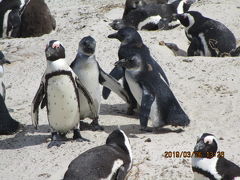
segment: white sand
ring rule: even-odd
[[[218,139],[222,137],[219,141],[220,150],[225,152],[226,158],[240,165],[240,116],[239,112],[240,98],[239,94],[240,80],[240,58],[209,58],[201,57],[187,58],[194,61],[189,63],[182,61],[186,58],[173,56],[169,49],[158,45],[158,41],[172,42],[176,43],[182,48],[186,49],[189,44],[181,26],[173,30],[152,32],[140,31],[145,44],[150,48],[152,54],[164,69],[170,82],[173,91],[191,120],[191,124],[182,133],[148,134],[139,131],[139,120],[135,118],[125,117],[127,107],[121,99],[113,93],[107,101],[102,100],[100,122],[105,128],[104,132],[81,131],[83,136],[90,139],[90,143],[67,142],[59,148],[47,149],[47,139],[50,135],[46,113],[45,109],[40,111],[40,129],[36,131],[31,124],[30,105],[39,85],[43,73],[46,67],[46,62],[44,52],[45,46],[48,41],[54,39],[60,40],[66,48],[66,59],[68,63],[72,62],[75,56],[79,40],[86,35],[92,35],[97,40],[97,50],[96,55],[102,68],[108,73],[113,67],[113,63],[117,60],[117,53],[120,43],[116,40],[108,39],[107,35],[114,32],[108,25],[113,19],[121,17],[124,0],[117,2],[110,0],[46,0],[57,22],[57,29],[50,34],[35,38],[0,40],[0,47],[5,53],[7,58],[15,62],[5,67],[5,83],[8,88],[6,102],[8,107],[14,109],[12,116],[26,126],[25,130],[15,135],[0,137],[0,180],[13,179],[35,180],[46,179],[60,179],[71,161],[81,153],[93,147],[104,144],[109,133],[119,125],[129,135],[133,151],[134,165],[129,179],[164,180],[185,180],[193,178],[190,158],[163,158],[164,151],[192,151],[196,141],[196,137],[204,132],[214,133]],[[202,0],[190,8],[199,11],[207,16],[222,22],[235,34],[236,38],[240,39],[240,6],[237,0]],[[151,138],[151,142],[144,142],[147,138]]]

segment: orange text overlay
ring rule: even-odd
[[[194,157],[198,158],[202,158],[203,156],[201,152],[197,152],[185,151],[165,151],[164,153],[164,157],[167,158],[190,158]],[[219,151],[215,153],[211,152],[207,152],[206,154],[207,158],[218,157],[218,158],[223,157],[224,157],[224,153],[223,151]]]

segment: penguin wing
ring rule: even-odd
[[[166,75],[160,65],[153,59],[154,65],[155,66],[157,71],[158,71],[160,76],[162,76],[167,85],[169,85],[169,82],[166,76]]]
[[[150,91],[145,85],[143,85],[145,84],[140,82],[140,86],[142,89],[142,98],[140,110],[140,121],[141,129],[145,130],[144,129],[147,127],[150,111],[151,113],[151,107],[155,99],[155,95],[151,92]]]
[[[123,68],[119,67],[114,67],[110,73],[109,75],[116,79],[117,80],[121,79],[124,75],[124,71]],[[111,92],[111,90],[109,88],[105,87],[103,87],[102,94],[103,98],[106,99],[107,99]],[[99,68],[100,70],[100,67]]]
[[[39,106],[43,99],[45,93],[44,90],[44,84],[42,81],[37,92],[32,102],[31,108],[31,112],[32,122],[35,128],[37,129],[38,127],[38,122]]]
[[[88,102],[89,107],[94,116],[94,117],[98,117],[98,114],[97,109],[94,104],[93,100],[89,92],[88,91],[83,85],[80,81],[76,75],[75,79],[77,86],[79,89],[84,95]]]
[[[2,96],[5,102],[6,90],[4,83],[2,81],[2,88],[3,92]]]
[[[99,80],[100,84],[108,88],[105,88],[105,89],[109,88],[110,89],[114,92],[126,102],[128,103],[129,101],[129,97],[127,93],[123,88],[119,82],[110,75],[109,75],[102,70],[98,64],[99,68]],[[104,93],[104,89],[103,90],[103,95]]]

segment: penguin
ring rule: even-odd
[[[93,130],[103,130],[103,127],[99,125],[99,115],[101,100],[100,84],[107,87],[111,89],[115,92],[127,102],[128,102],[128,95],[119,83],[115,79],[104,72],[96,60],[95,56],[96,42],[91,36],[83,37],[79,44],[78,52],[76,57],[70,66],[79,79],[82,83],[85,88],[89,91],[90,95],[94,102],[95,110],[98,114],[93,114],[88,105],[85,95],[81,91],[79,96],[80,100],[80,119],[89,118],[93,120],[91,124]]]
[[[7,108],[4,100],[2,95],[0,93],[0,135],[10,135],[16,133],[20,128],[20,123],[11,117]]]
[[[124,180],[127,174],[132,168],[132,152],[129,140],[123,130],[117,129],[112,132],[108,137],[105,145],[99,146],[88,150],[81,154],[71,162],[64,176],[63,180],[105,180],[109,179]]]
[[[187,56],[187,52],[179,48],[176,44],[172,43],[165,43],[164,41],[160,41],[162,42],[159,42],[159,45],[168,47],[173,53],[175,56],[181,56],[186,57]]]
[[[184,127],[189,125],[190,120],[178,102],[173,93],[169,87],[156,69],[154,64],[151,64],[143,59],[142,54],[137,53],[132,56],[127,57],[116,62],[115,65],[125,68],[125,77],[131,91],[138,104],[140,107],[139,120],[140,118],[140,130],[145,131],[152,131],[147,127],[148,123],[148,120],[151,119],[153,123],[154,130],[157,130],[165,125],[180,126]]]
[[[0,93],[5,101],[6,91],[6,89],[4,84],[3,81],[4,69],[3,64],[11,64],[11,62],[5,58],[4,53],[3,55],[2,51],[0,51]]]
[[[32,120],[33,124],[37,129],[38,125],[38,118],[39,106],[41,102],[41,109],[45,106],[47,107],[47,113],[49,124],[51,128],[52,141],[49,143],[48,148],[50,148],[53,146],[59,146],[63,143],[62,140],[65,140],[65,136],[68,131],[73,129],[73,139],[76,139],[78,141],[86,141],[87,139],[83,138],[80,133],[78,126],[80,117],[80,112],[79,91],[83,92],[88,100],[87,102],[91,109],[94,113],[95,108],[91,97],[88,92],[84,87],[76,75],[65,61],[65,50],[63,46],[59,41],[55,40],[51,40],[47,45],[45,51],[47,62],[47,67],[43,76],[38,90],[32,102],[31,108]]]
[[[56,28],[56,22],[55,18],[51,14],[50,10],[44,0],[30,0],[24,11],[22,12],[21,19],[20,33],[20,37],[36,37],[41,36],[44,34],[48,34]]]
[[[138,30],[156,30],[160,29],[163,30],[167,30],[172,29],[178,26],[180,24],[173,24],[172,21],[176,21],[175,16],[177,13],[181,13],[186,12],[194,1],[192,0],[176,0],[170,4],[152,3],[140,6],[140,5],[130,11],[126,14],[124,14],[122,19],[117,19],[113,21],[113,22],[109,24],[114,30],[118,30],[124,27],[132,27]],[[139,3],[142,4],[144,3]]]
[[[190,11],[185,13],[176,15],[176,17],[181,23],[185,28],[185,32],[187,37],[190,41],[190,43],[189,47],[187,51],[188,56],[194,56],[199,54],[202,56],[214,56],[212,57],[220,56],[224,56],[224,54],[228,54],[236,49],[236,40],[234,34],[223,24],[219,22],[209,18],[205,17],[200,13],[196,11]]]
[[[201,137],[198,139],[196,144],[194,148],[194,155],[192,158],[192,168],[194,175],[194,179],[197,180],[207,180],[205,179],[214,180],[235,180],[240,179],[240,167],[235,164],[232,162],[226,159],[221,155],[218,154],[218,145],[216,137],[212,134],[208,133],[203,133]]]
[[[124,27],[126,28],[120,29],[117,33],[111,34],[107,37],[109,38],[118,39],[121,43],[118,53],[118,60],[123,59],[137,53],[141,54],[145,61],[152,65],[153,68],[158,72],[159,72],[159,75],[163,77],[164,81],[169,85],[168,79],[160,65],[153,59],[147,46],[144,44],[140,35],[134,28],[128,27]],[[118,80],[122,78],[123,78],[123,85],[125,90],[127,91],[130,102],[129,103],[128,102],[129,106],[127,113],[128,115],[134,114],[134,109],[137,109],[137,103],[133,95],[134,92],[131,92],[125,77],[125,68],[117,66],[116,65],[110,73],[111,76]],[[108,88],[104,87],[102,93],[103,99],[107,99],[111,91]]]

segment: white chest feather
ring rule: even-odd
[[[118,159],[114,161],[112,169],[110,175],[106,178],[100,180],[111,180],[114,173],[123,165],[123,161],[119,159]]]
[[[180,14],[184,13],[183,9],[184,1],[181,1],[178,6],[177,9],[177,13]]]
[[[142,27],[150,23],[155,24],[157,25],[161,19],[161,16],[157,15],[158,16],[151,16],[146,19],[143,21],[139,23],[138,28],[140,31],[142,28]]]
[[[4,69],[2,65],[0,65],[0,78],[2,78],[4,74]]]
[[[201,33],[200,32],[199,37],[201,40],[202,46],[203,44],[204,52],[204,56],[211,56],[211,53],[208,46],[207,42],[203,33]]]
[[[204,158],[192,158],[192,166],[195,167],[199,168],[207,172],[208,172],[213,175],[216,179],[220,180],[221,178],[221,176],[217,173],[216,168],[216,166],[218,158],[216,157],[210,159]],[[197,173],[194,173],[195,180],[200,180],[202,176]]]
[[[89,60],[77,63],[73,69],[73,70],[76,74],[83,85],[88,91],[90,94],[94,102],[96,108],[98,113],[100,109],[100,104],[101,98],[99,80],[99,71],[98,66],[95,60],[93,61],[94,60],[88,61]],[[80,104],[81,104],[80,108],[81,112],[81,116],[82,118],[86,117],[91,116],[92,112],[90,111],[89,106],[87,100],[82,92],[80,92]]]

